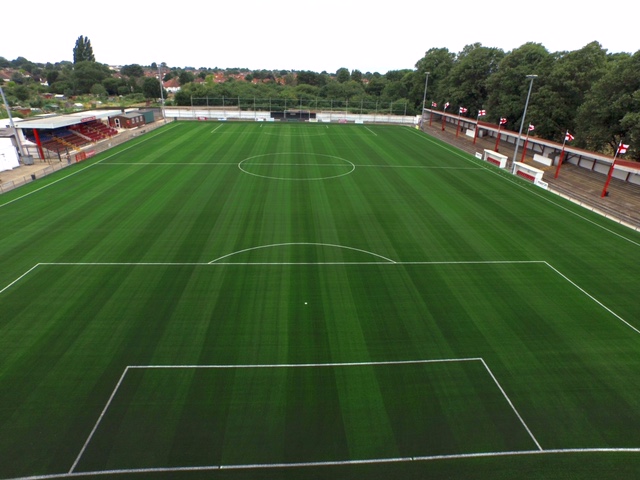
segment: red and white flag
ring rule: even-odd
[[[629,145],[620,143],[619,148],[618,146],[617,154],[622,154],[626,153],[629,147]]]
[[[465,113],[467,112],[467,108],[463,107],[460,107],[459,111],[461,112],[459,113]]]
[[[501,118],[500,119],[500,125],[503,125],[507,123],[507,119],[503,117]]]
[[[436,102],[432,102],[432,105],[431,103],[432,108],[436,108],[437,107],[437,103]]]
[[[531,131],[533,131],[535,128],[535,126],[531,124],[529,124],[528,130]]]
[[[565,141],[570,141],[574,140],[574,136],[570,133],[567,130],[565,137]]]
[[[448,102],[446,102],[444,106],[444,110],[445,110],[449,107],[450,103]]]
[[[486,114],[486,110],[479,110],[478,115],[479,116],[485,116]]]

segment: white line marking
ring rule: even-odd
[[[193,365],[131,365],[126,368],[131,369],[240,369],[245,368],[249,369],[266,368],[270,369],[281,368],[308,368],[331,367],[375,366],[396,365],[410,365],[436,363],[480,362],[482,362],[482,358],[453,358],[391,361],[349,362],[319,363],[283,364],[239,364],[235,365],[231,364]]]
[[[565,280],[605,310],[640,335],[640,330],[631,324],[619,315],[605,305],[597,299],[558,270],[547,262],[544,262],[547,266],[555,272]]]
[[[76,458],[73,464],[68,473],[72,474],[85,451],[100,423],[110,405],[126,374],[129,368],[130,367],[126,367],[123,372],[113,391],[94,426],[86,440],[80,452]]]
[[[546,264],[546,261],[527,260],[523,261],[510,261],[506,260],[486,261],[412,261],[405,262],[401,261],[395,261],[381,257],[388,261],[382,262],[277,262],[262,262],[228,263],[212,261],[210,262],[41,262],[37,265],[46,266],[50,265],[53,266],[183,266],[236,265],[346,265],[384,265],[388,264],[393,265],[459,265],[507,264]],[[224,256],[223,258],[243,251],[239,251]],[[362,250],[365,253],[378,256],[376,254]],[[253,247],[256,248],[267,248],[266,247]]]
[[[367,262],[219,262],[218,260],[246,251],[243,250],[226,255],[210,262],[40,262],[2,289],[0,295],[39,266],[354,266],[377,265],[454,265],[513,264],[549,264],[545,261],[536,261],[532,260],[522,261],[427,261],[406,262],[395,261],[368,251],[342,246],[328,245],[347,249],[351,249],[382,258],[384,262],[375,261]],[[263,246],[250,249],[265,248],[270,246]],[[288,244],[275,244],[279,246]]]
[[[350,174],[356,169],[356,165],[352,162],[341,157],[332,155],[302,152],[282,152],[278,153],[262,154],[248,157],[240,161],[237,165],[240,170],[245,173],[256,177],[279,180],[296,181],[309,181],[324,180],[342,177]],[[268,157],[282,157],[287,155],[322,157],[336,159],[349,165],[350,166],[350,170],[344,173],[334,175],[306,178],[297,178],[281,177],[257,174],[246,170],[243,166],[245,163],[252,166],[289,165],[291,164],[278,164],[271,162],[250,162],[254,159]],[[335,167],[339,168],[345,166],[343,165],[336,164]]]
[[[193,166],[200,166],[204,165],[213,166],[237,166],[237,162],[232,162],[226,163],[222,162],[218,163],[202,162],[110,162],[101,165],[106,166],[114,165],[123,166],[121,165],[132,166],[140,165],[149,166],[180,166],[184,165]]]
[[[50,480],[90,476],[126,474],[167,473],[177,473],[181,472],[227,470],[293,468],[359,465],[387,463],[418,462],[426,462],[431,461],[516,456],[603,453],[640,453],[640,448],[597,448],[590,448],[534,450],[492,452],[485,452],[462,454],[407,457],[385,458],[339,461],[289,463],[242,465],[221,465],[178,467],[106,470],[30,476],[24,477],[16,477],[8,480]]]
[[[6,286],[1,290],[0,289],[0,294],[1,294],[7,290],[16,283],[23,278],[33,271],[34,269],[40,265],[42,264],[38,263],[32,267],[27,271],[17,278],[12,282]]]
[[[500,384],[496,378],[491,370],[486,363],[482,357],[480,360],[495,383],[505,398],[527,432],[538,448],[539,450],[543,450],[539,443],[525,422]]]
[[[147,137],[143,137],[141,141],[124,148],[93,163],[71,173],[59,179],[47,184],[21,196],[0,205],[0,208],[22,199],[71,177],[103,162],[108,159],[118,155],[125,151],[134,147],[150,139],[167,131],[171,127],[167,127],[161,131],[152,135],[151,133]]]
[[[209,262],[209,265],[229,257],[238,254],[254,250],[274,247],[287,246],[298,246],[302,245],[313,246],[323,246],[346,249],[360,252],[380,258],[387,262],[395,264],[396,262],[388,258],[378,254],[360,249],[357,248],[340,245],[321,243],[293,242],[295,243],[283,243],[259,246],[249,248],[230,253],[226,255],[217,258]]]
[[[480,362],[484,367],[540,451],[543,450],[486,363],[480,356],[476,358],[457,358],[364,362],[343,362],[292,364],[243,364],[233,365],[229,364],[197,365],[130,365],[125,368],[100,415],[84,444],[68,474],[73,474],[76,467],[97,429],[123,381],[125,376],[130,369],[262,369],[289,368],[311,368],[398,365],[412,365],[442,363]],[[425,457],[405,457],[395,458],[331,461],[261,464],[254,464],[201,467],[152,468],[144,469],[120,470],[113,470],[108,472],[150,472],[213,469],[244,469],[300,467],[359,464],[411,461],[418,459],[428,459],[436,457],[423,456]],[[457,457],[453,456],[442,456],[442,458]],[[91,474],[89,471],[83,474]]]
[[[237,166],[238,162],[221,162],[217,163],[203,162],[108,162],[100,165],[105,166],[119,165],[117,166],[133,166],[137,165],[152,166],[183,166],[181,165],[194,166],[206,165],[213,166]],[[479,167],[460,167],[438,166],[414,165],[380,165],[369,164],[365,165],[354,165],[358,168],[383,168],[406,169],[444,170],[471,170],[482,171],[486,169]],[[259,163],[253,164],[246,162],[250,165],[261,166],[316,166],[339,167],[342,165],[328,164],[299,164],[277,163]]]
[[[375,137],[376,136],[378,135],[370,129],[371,128],[365,127],[365,129],[372,133]]]
[[[485,170],[481,167],[462,167],[440,166],[416,165],[376,165],[371,164],[367,165],[357,165],[358,168],[364,167],[371,168],[395,168],[402,169],[406,168],[410,169],[412,168],[416,169],[439,170]]]
[[[269,369],[282,368],[301,368],[334,367],[370,366],[391,365],[423,364],[434,363],[452,363],[478,361],[482,361],[482,358],[448,358],[446,359],[431,359],[396,361],[364,362],[324,363],[292,364],[258,364],[218,365],[130,365],[125,368],[86,440],[68,473],[72,475],[80,460],[87,448],[111,404],[127,373],[131,369],[247,369],[267,368]],[[320,465],[325,464],[322,462],[308,464],[315,464]],[[159,471],[154,468],[147,471]]]
[[[284,133],[280,132],[276,133],[272,133],[266,129],[263,132],[264,135],[293,138],[294,137],[298,138],[324,136],[327,133],[323,132],[315,132],[311,133],[307,132],[303,133]],[[276,127],[277,129],[282,127]]]
[[[221,124],[213,130],[211,132],[212,134],[216,132],[219,128],[220,128],[225,124]]]

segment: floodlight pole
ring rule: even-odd
[[[512,161],[512,170],[514,170],[517,157],[518,148],[523,128],[525,121],[527,110],[528,105],[532,89],[533,80],[538,76],[533,74],[531,75],[527,75],[526,78],[530,79],[530,83],[525,105],[524,111],[519,130],[518,136],[515,143],[515,148]]]
[[[426,75],[425,85],[423,98],[422,113],[422,118],[424,121],[424,113],[426,104],[426,100],[428,81],[430,73],[427,70]]]
[[[423,99],[423,107],[422,105],[423,111],[424,111],[426,104],[426,98],[428,83],[430,72],[426,72],[426,76],[424,92]]]
[[[3,90],[0,85],[0,94],[3,100],[5,108],[6,108],[11,128],[16,139],[16,143],[17,143],[21,158],[25,156],[23,148],[21,141],[14,124],[10,108],[7,101]]]
[[[161,103],[161,109],[163,118],[163,122],[167,123],[166,122],[165,109],[165,103],[163,93],[163,84],[162,77],[160,69],[160,65],[157,65],[158,71],[158,76],[160,89]]]

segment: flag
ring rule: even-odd
[[[574,136],[567,131],[565,137],[565,141],[570,141],[574,140]]]
[[[445,110],[449,107],[450,103],[448,102],[446,102],[444,106],[444,110]]]
[[[500,125],[503,125],[507,123],[507,119],[503,117],[504,118],[500,118]]]
[[[465,113],[467,112],[467,108],[463,107],[460,107],[459,111],[461,112],[459,113]]]
[[[486,110],[479,110],[478,115],[479,116],[485,116],[486,114]]]
[[[628,148],[629,148],[629,145],[620,143],[619,148],[618,146],[617,154],[622,154],[626,153]]]
[[[437,103],[436,102],[432,102],[432,105],[431,103],[432,108],[436,108],[437,107]]]
[[[535,129],[534,125],[530,124],[529,125],[528,130],[531,131],[533,131]]]

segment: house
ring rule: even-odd
[[[12,71],[12,70],[7,69],[4,69],[0,70],[0,80],[7,82],[11,81]]]
[[[167,81],[163,82],[163,86],[166,91],[170,93],[175,93],[179,91],[180,89],[180,84],[178,78],[175,77]]]
[[[115,128],[134,128],[142,126],[147,124],[144,112],[136,111],[124,112],[108,117],[109,125]]]

